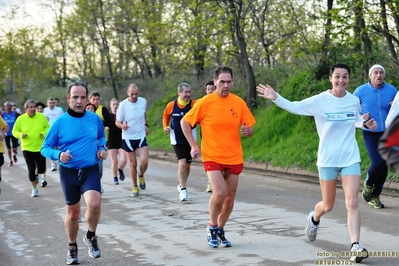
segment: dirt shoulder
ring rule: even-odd
[[[295,178],[296,180],[300,180],[304,182],[318,183],[318,177],[317,173],[312,172],[308,171],[298,168],[284,168],[274,167],[269,164],[256,162],[250,161],[252,162],[244,162],[244,169],[247,171],[262,173],[275,176],[281,176],[285,178]],[[155,159],[173,161],[171,162],[176,162],[176,156],[174,152],[150,150],[150,157]],[[383,194],[388,196],[399,197],[399,182],[391,181],[387,181],[384,187]],[[201,162],[201,158],[196,159],[193,163],[200,164]],[[363,181],[360,188],[363,189]],[[338,186],[341,186],[340,181]]]

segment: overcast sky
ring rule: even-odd
[[[41,6],[40,3],[42,3],[46,0],[0,0],[0,27],[4,29],[8,29],[16,27],[24,27],[30,25],[40,26],[48,24],[52,19],[53,15],[51,11]],[[13,10],[15,15],[13,17]]]

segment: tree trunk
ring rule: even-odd
[[[103,4],[102,0],[99,0],[100,16],[101,25],[103,30],[102,31],[97,23],[97,26],[98,32],[101,38],[102,45],[102,49],[103,53],[106,58],[106,60],[109,76],[108,80],[113,90],[114,96],[116,98],[118,98],[116,79],[114,76],[113,69],[113,65],[111,59],[110,51],[107,38],[106,35],[107,28],[104,16]]]
[[[383,26],[383,30],[387,45],[387,47],[392,59],[398,64],[398,60],[397,55],[394,44],[393,43],[393,38],[391,34],[389,33],[389,29],[387,21],[387,12],[385,3],[387,2],[388,6],[392,6],[395,10],[391,10],[394,15],[396,26],[397,32],[399,32],[399,26],[398,11],[396,6],[396,10],[393,5],[388,1],[380,0],[380,4],[381,10],[380,15],[381,13],[382,22]]]
[[[318,66],[315,72],[315,76],[316,80],[320,80],[322,79],[329,74],[329,60],[328,55],[330,43],[331,28],[332,22],[331,13],[333,5],[334,0],[328,0],[327,3],[327,11],[326,13],[327,17],[325,27],[324,41],[322,47],[322,56]]]
[[[248,87],[246,100],[248,107],[252,109],[256,107],[256,81],[252,66],[250,62],[248,57],[246,40],[242,32],[240,21],[241,19],[243,1],[239,0],[239,1],[232,2],[228,1],[227,3],[230,8],[229,12],[233,15],[231,22],[233,30],[233,37],[239,50],[237,57],[243,68],[245,75],[245,80]]]
[[[372,52],[371,41],[368,35],[368,33],[366,29],[366,25],[364,17],[363,8],[363,1],[361,0],[355,0],[354,3],[355,23],[355,28],[363,44],[363,47],[364,57],[366,61],[365,67],[368,68],[369,62],[367,62]]]

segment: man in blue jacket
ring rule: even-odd
[[[366,180],[365,179],[362,195],[365,201],[369,202],[369,205],[377,209],[384,208],[384,204],[382,204],[379,197],[387,177],[388,169],[386,163],[379,153],[378,149],[379,141],[386,129],[385,122],[393,100],[398,90],[392,85],[384,82],[385,76],[385,70],[383,66],[376,64],[370,68],[369,73],[370,81],[358,87],[353,93],[360,99],[360,101],[363,117],[365,120],[372,118],[377,122],[377,130],[366,129],[368,128],[362,129],[362,133],[365,146],[371,161]]]
[[[100,218],[101,208],[101,197],[100,192],[101,188],[98,161],[108,158],[105,146],[106,142],[103,123],[98,115],[94,113],[85,111],[88,94],[88,90],[85,84],[77,82],[68,87],[67,98],[69,106],[68,110],[53,123],[45,139],[41,149],[42,155],[49,159],[59,161],[59,167],[60,181],[66,202],[67,208],[67,212],[64,223],[65,228],[69,243],[66,263],[70,265],[79,263],[78,258],[78,250],[76,240],[79,228],[78,221],[81,209],[80,202],[81,194],[83,194],[87,206],[86,217],[88,232],[84,235],[83,240],[88,246],[88,252],[90,257],[97,258],[102,255],[97,243],[97,237],[95,233]],[[58,150],[53,148],[58,146]]]

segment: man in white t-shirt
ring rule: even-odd
[[[54,121],[64,113],[62,109],[62,108],[55,106],[55,100],[53,97],[49,97],[47,100],[47,107],[45,107],[43,113],[47,118],[49,122],[50,126],[54,123]],[[57,161],[55,161],[51,160],[51,171],[57,171]]]
[[[116,126],[122,129],[122,147],[127,153],[130,166],[130,174],[132,179],[133,185],[131,196],[136,197],[139,195],[139,191],[137,179],[139,179],[139,186],[143,191],[146,187],[146,182],[145,184],[144,174],[148,167],[149,152],[146,137],[149,133],[148,126],[146,120],[146,112],[147,102],[145,98],[139,96],[139,90],[136,84],[129,84],[127,92],[128,98],[122,101],[120,104],[116,114]],[[138,170],[137,168],[136,151],[140,159],[140,165]]]

